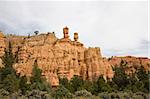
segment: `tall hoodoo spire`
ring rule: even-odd
[[[69,28],[67,26],[63,28],[64,39],[65,38],[69,38]]]
[[[5,37],[2,31],[0,31],[0,38],[4,38]]]
[[[78,34],[76,31],[74,34],[74,41],[78,41],[78,37],[79,39]]]

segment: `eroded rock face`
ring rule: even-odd
[[[6,47],[4,35],[1,31],[0,33],[0,58],[4,55],[5,51],[4,53]]]
[[[112,70],[112,68],[108,61],[106,59],[102,58],[100,50],[100,48],[88,48],[85,52],[85,61],[87,69],[88,74],[86,75],[88,75],[88,79],[93,80],[97,79],[99,76],[100,75],[104,75],[102,76],[106,79],[107,78],[111,79],[113,77],[114,73]]]
[[[125,70],[128,75],[129,75],[136,72],[139,68],[144,67],[144,68],[147,72],[150,71],[150,59],[145,57],[136,57],[130,56],[127,56],[123,57],[113,57],[109,59],[109,63],[114,67],[116,66],[120,66],[121,64],[125,65]]]
[[[74,75],[78,75],[84,79],[88,79],[92,81],[97,79],[100,75],[104,75],[103,76],[106,80],[109,79],[111,80],[114,75],[114,73],[111,67],[117,65],[115,64],[120,64],[120,63],[122,59],[118,58],[113,58],[110,60],[107,59],[102,57],[100,48],[97,47],[93,48],[86,48],[82,43],[78,41],[78,33],[74,33],[74,40],[69,39],[69,27],[64,27],[63,30],[64,37],[60,39],[56,38],[54,33],[41,34],[39,35],[28,37],[14,36],[16,37],[5,37],[7,38],[1,37],[0,40],[0,56],[4,56],[4,50],[8,45],[8,41],[11,41],[13,48],[13,52],[15,55],[18,54],[18,60],[16,64],[14,64],[14,68],[16,69],[17,73],[20,73],[22,77],[24,75],[28,77],[32,76],[32,70],[35,60],[37,60],[38,65],[41,70],[42,68],[42,75],[50,82],[52,86],[57,86],[59,85],[59,81],[58,77],[63,78],[61,77],[66,77],[69,81]],[[149,59],[138,59],[147,69],[147,62],[149,62]],[[129,59],[127,59],[130,63],[131,64],[138,64],[139,61],[133,61]],[[1,59],[0,62],[1,64]]]
[[[5,50],[6,46],[5,37],[3,33],[3,32],[0,31],[0,68],[3,67],[2,60],[3,59],[1,59],[4,54],[5,54]]]

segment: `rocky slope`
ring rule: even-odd
[[[113,57],[108,59],[109,62],[113,67],[118,66],[124,66],[124,68],[127,74],[129,75],[133,73],[138,72],[136,71],[142,67],[144,67],[144,68],[147,72],[150,71],[150,59],[146,57],[138,57],[130,56],[126,56],[124,57]]]
[[[102,74],[105,79],[109,79],[111,80],[114,75],[114,73],[112,67],[116,66],[120,64],[122,60],[127,62],[129,66],[133,67],[136,66],[141,66],[141,63],[145,68],[145,69],[149,70],[150,61],[148,58],[124,57],[115,57],[108,59],[102,57],[101,54],[100,48],[97,47],[93,48],[86,48],[82,43],[78,41],[78,33],[74,33],[74,40],[69,39],[69,28],[65,27],[63,30],[64,37],[60,39],[57,38],[54,33],[46,33],[34,36],[27,37],[19,36],[9,36],[5,37],[2,32],[1,34],[0,32],[0,57],[4,56],[4,49],[7,48],[9,40],[12,43],[13,47],[13,53],[18,55],[18,60],[16,64],[14,64],[14,68],[18,71],[16,72],[19,73],[23,76],[24,75],[30,77],[32,73],[32,68],[35,61],[36,60],[37,60],[39,68],[43,69],[42,70],[42,75],[47,78],[47,79],[52,85],[53,86],[57,86],[59,83],[58,77],[66,77],[70,80],[74,75],[78,75],[84,79],[88,79],[92,81],[96,79]],[[1,58],[0,60],[0,66],[2,66],[1,62]],[[135,66],[130,66],[133,65]]]

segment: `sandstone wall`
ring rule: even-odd
[[[72,41],[69,39],[64,38],[60,39],[57,39],[54,34],[50,34],[46,35],[42,35],[36,36],[30,38],[26,38],[23,44],[19,50],[19,61],[14,66],[19,74],[20,72],[22,76],[23,75],[26,75],[31,76],[32,70],[32,66],[35,60],[37,60],[39,67],[43,70],[42,74],[46,77],[48,81],[50,81],[53,86],[57,86],[59,82],[57,77],[67,77],[69,80],[75,75],[81,76],[84,79],[90,79],[91,81],[95,79],[101,75],[103,75],[107,77],[109,74],[109,72],[112,76],[113,74],[111,66],[106,60],[104,61],[101,55],[100,48],[85,48],[82,43],[81,43],[77,41]],[[110,71],[107,69],[111,69]],[[111,76],[108,77],[111,78]]]
[[[5,40],[5,38],[0,38],[0,58],[3,56],[5,52],[4,51],[6,47]]]
[[[1,32],[0,33],[0,68],[3,67],[2,63],[2,59],[1,59],[5,52],[5,49],[6,47],[4,34]]]
[[[47,79],[53,86],[57,86],[59,83],[58,77],[65,77],[69,79],[70,80],[74,75],[78,75],[84,79],[94,80],[98,78],[100,76],[98,75],[103,75],[106,79],[107,77],[111,79],[113,75],[113,72],[111,66],[108,62],[109,61],[102,59],[100,48],[85,48],[83,44],[78,41],[77,33],[75,33],[74,41],[70,40],[69,36],[64,36],[64,38],[59,39],[55,37],[55,33],[48,33],[46,34],[41,34],[36,36],[26,37],[22,37],[12,36],[5,38],[2,37],[0,40],[1,40],[0,47],[0,54],[2,57],[4,53],[4,49],[8,47],[8,42],[11,41],[13,48],[13,52],[14,54],[18,53],[18,61],[15,65],[14,63],[14,68],[16,69],[17,73],[20,73],[23,77],[23,75],[30,76],[32,75],[32,68],[35,60],[37,60],[39,66],[42,70],[42,75],[47,78]],[[68,35],[68,30],[63,34]]]
[[[136,57],[130,56],[126,56],[124,57],[113,57],[109,59],[109,63],[114,67],[116,66],[120,66],[121,62],[124,66],[125,64],[125,70],[127,74],[131,74],[136,72],[140,67],[144,67],[144,68],[147,72],[150,71],[150,59],[146,57]]]
[[[128,68],[126,68],[127,73],[130,74],[130,70],[134,71],[134,68],[137,68],[143,65],[145,69],[149,70],[149,64],[150,60],[147,58],[125,57],[114,57],[108,60],[108,59],[102,57],[100,48],[97,47],[93,48],[92,47],[88,48],[84,47],[82,43],[78,41],[78,33],[74,33],[74,40],[69,39],[69,29],[66,27],[63,32],[64,32],[64,37],[60,39],[57,38],[54,33],[41,34],[39,35],[27,37],[21,36],[11,36],[7,37],[1,36],[0,39],[0,65],[2,68],[2,63],[1,58],[4,54],[4,50],[8,47],[9,40],[12,44],[13,48],[13,52],[14,54],[18,54],[18,60],[16,64],[14,64],[14,68],[16,69],[17,73],[20,73],[22,77],[24,75],[28,77],[32,76],[32,70],[35,60],[37,60],[39,68],[43,69],[42,70],[42,74],[52,85],[53,86],[58,86],[59,82],[58,77],[65,77],[69,79],[70,80],[74,75],[78,75],[84,79],[88,79],[92,81],[97,79],[100,75],[104,75],[103,76],[106,80],[109,79],[111,80],[114,75],[114,73],[112,69],[112,67],[117,66],[123,61],[127,64]]]

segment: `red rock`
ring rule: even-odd
[[[86,48],[82,43],[78,41],[79,35],[78,37],[78,33],[74,33],[74,41],[72,41],[69,37],[69,28],[65,27],[63,30],[64,37],[60,39],[56,38],[55,34],[53,33],[42,34],[34,36],[29,37],[19,36],[8,36],[5,38],[0,36],[0,59],[4,54],[4,50],[8,45],[8,41],[12,41],[11,42],[13,46],[13,51],[14,55],[17,51],[18,53],[18,61],[14,66],[17,72],[21,74],[21,76],[25,75],[28,77],[32,76],[32,68],[35,60],[37,60],[39,68],[42,70],[42,76],[43,76],[50,82],[52,86],[57,86],[59,85],[59,81],[58,77],[66,77],[69,81],[74,75],[78,75],[84,79],[88,79],[92,81],[95,80],[102,74],[106,81],[108,79],[112,80],[111,79],[113,78],[114,74],[112,67],[120,65],[121,61],[127,62],[128,68],[125,69],[128,74],[132,73],[129,71],[135,72],[135,68],[137,67],[138,68],[142,65],[145,69],[149,70],[149,64],[150,60],[147,58],[138,58],[130,56],[126,57],[114,57],[108,60],[107,59],[102,57],[100,48],[97,47],[93,48]],[[0,66],[2,65],[1,59],[0,61]]]

